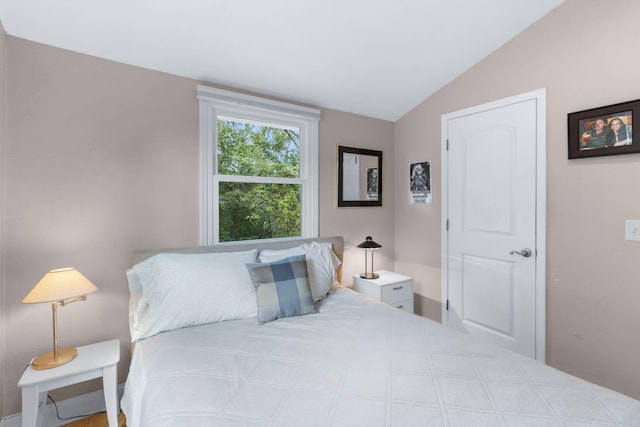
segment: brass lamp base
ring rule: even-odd
[[[77,348],[66,348],[59,350],[57,356],[55,356],[53,351],[43,354],[39,356],[33,361],[31,366],[35,370],[44,370],[54,368],[65,364],[76,358],[77,354]]]
[[[361,278],[366,279],[374,279],[379,278],[379,274],[375,273],[361,273],[360,276]]]

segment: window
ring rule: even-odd
[[[200,133],[201,181],[200,244],[212,244],[231,241],[297,237],[316,237],[318,232],[318,171],[317,158],[319,110],[198,85],[197,93],[200,104]]]

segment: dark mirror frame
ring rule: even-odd
[[[337,163],[338,175],[338,207],[382,207],[382,202],[383,176],[382,171],[382,151],[359,148],[348,147],[338,145],[338,159]],[[344,186],[344,174],[343,169],[344,153],[372,156],[378,159],[377,167],[378,171],[378,196],[377,200],[344,200]]]

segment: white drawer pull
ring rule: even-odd
[[[399,290],[403,289],[403,286],[401,286],[393,288],[393,290]]]

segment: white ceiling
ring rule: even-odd
[[[318,106],[394,121],[564,1],[558,0],[200,0],[0,0],[0,20],[9,35],[142,67]]]

